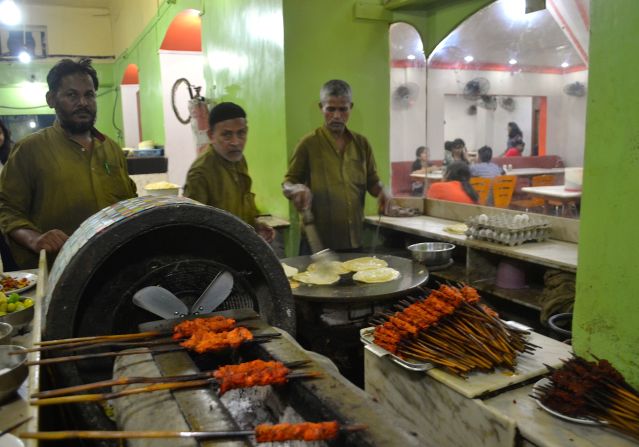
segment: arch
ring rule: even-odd
[[[201,36],[201,22],[200,11],[193,9],[188,9],[175,16],[166,32],[165,36],[160,49],[164,50],[179,51],[202,51]]]
[[[121,84],[126,85],[135,85],[139,84],[139,73],[138,68],[136,64],[129,64],[126,68],[123,75],[122,79]]]

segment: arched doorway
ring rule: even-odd
[[[137,64],[129,64],[124,72],[120,88],[121,94],[124,134],[124,147],[136,148],[142,135],[140,113],[139,92],[139,76]]]
[[[186,175],[190,166],[197,156],[197,148],[206,142],[205,128],[201,129],[205,123],[200,124],[199,133],[194,132],[199,129],[197,123],[184,123],[179,120],[189,117],[189,90],[185,82],[175,83],[180,79],[186,79],[191,85],[202,87],[201,91],[205,91],[205,83],[203,71],[204,61],[201,42],[201,21],[199,10],[189,9],[182,12],[175,17],[167,30],[159,52],[163,99],[165,139],[165,155],[168,159],[168,173],[169,181],[181,185],[185,183]]]

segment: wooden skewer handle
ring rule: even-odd
[[[254,435],[253,431],[206,432],[155,431],[53,431],[51,432],[28,432],[20,433],[20,437],[26,439],[51,440],[74,439],[131,439],[154,438],[223,438],[244,437]]]

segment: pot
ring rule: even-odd
[[[419,243],[408,246],[408,249],[411,253],[414,260],[428,266],[437,266],[444,265],[450,262],[455,245],[450,243],[438,242],[426,242],[424,243]]]

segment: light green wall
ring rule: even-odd
[[[282,0],[213,0],[206,3],[206,12],[202,21],[203,49],[206,57],[205,74],[207,89],[206,96],[218,102],[229,101],[238,103],[246,110],[249,127],[249,134],[245,153],[252,179],[257,204],[260,211],[283,217],[288,215],[288,201],[282,196],[280,186],[287,165],[284,102],[285,92],[282,8]]]
[[[170,3],[165,1],[158,9],[157,14],[140,35],[127,49],[124,53],[118,56],[114,64],[113,76],[119,88],[125,70],[129,64],[136,64],[139,70],[140,100],[140,112],[142,132],[141,140],[152,140],[158,144],[163,144],[165,139],[164,130],[163,100],[159,57],[158,53],[167,29],[176,15],[187,9],[201,9],[203,3],[196,0],[178,0]],[[119,96],[116,105],[119,111],[116,115],[116,122],[119,129],[123,129],[121,105]],[[122,135],[118,142],[123,143]]]
[[[55,112],[46,105],[45,95],[48,89],[46,82],[46,77],[54,62],[40,63],[33,62],[29,64],[12,64],[4,63],[0,64],[0,115],[54,114]],[[113,67],[111,63],[94,63],[100,83],[98,91],[98,111],[96,126],[99,130],[113,138],[117,137],[112,122],[114,93],[113,92]],[[33,82],[27,81],[34,78]]]
[[[583,356],[592,355],[610,360],[634,387],[639,387],[639,331],[638,327],[639,304],[634,282],[638,278],[639,252],[637,192],[639,188],[639,85],[636,80],[639,63],[631,55],[637,53],[636,25],[639,21],[639,3],[635,0],[591,0],[591,24],[588,104],[584,179],[577,280],[577,296],[574,313],[573,330],[573,344],[577,353]]]

